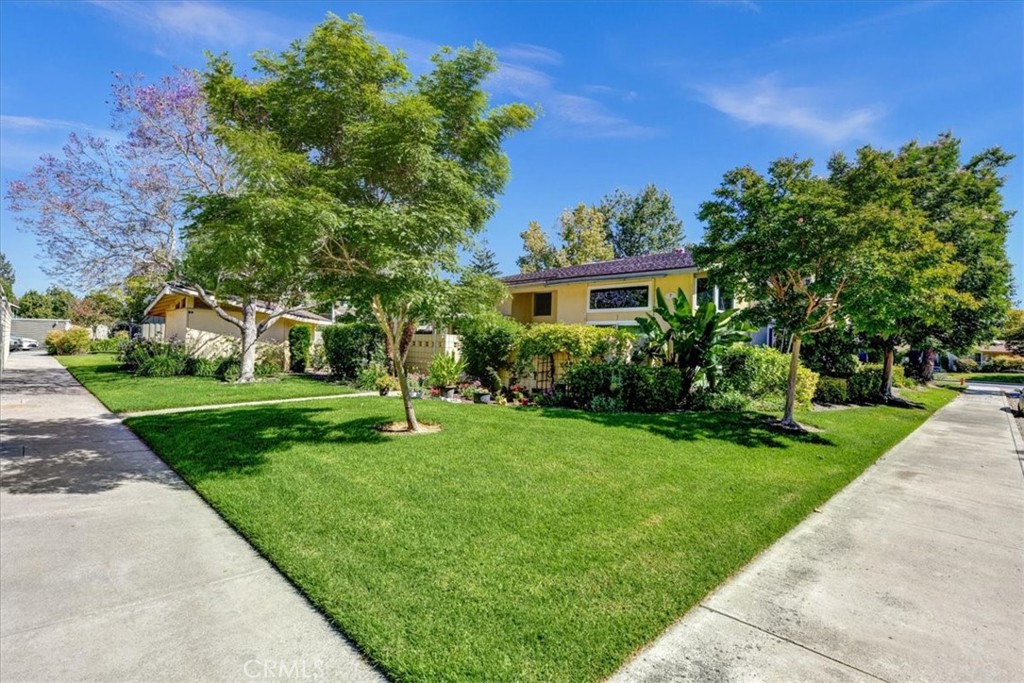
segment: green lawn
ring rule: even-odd
[[[927,408],[868,407],[799,414],[800,420],[823,431],[798,437],[771,431],[759,415],[718,414],[614,415],[417,401],[420,418],[443,425],[440,434],[383,437],[372,425],[400,419],[400,402],[370,398],[307,404],[289,404],[134,418],[126,422],[289,577],[393,679],[403,681],[596,681],[609,674],[711,590],[822,503],[957,394],[951,390],[933,389],[912,394]]]
[[[215,378],[195,377],[175,377],[159,378],[135,377],[120,370],[114,354],[90,354],[56,357],[64,366],[111,411],[119,413],[169,408],[211,405],[231,403],[352,393],[352,388],[312,377],[286,376],[264,380],[245,385],[227,383]]]
[[[970,382],[990,382],[1010,384],[1015,384],[1024,382],[1024,373],[936,373],[936,379],[939,381],[958,381],[963,378]]]

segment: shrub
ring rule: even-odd
[[[723,352],[720,359],[721,369],[716,389],[721,393],[732,391],[738,392],[752,399],[760,399],[771,396],[785,395],[788,382],[790,356],[769,347],[744,345],[732,346]],[[808,408],[814,395],[819,375],[808,368],[798,367],[796,398],[797,407]]]
[[[625,355],[627,347],[631,345],[634,336],[633,332],[607,327],[579,324],[543,323],[530,326],[523,335],[517,354],[520,359],[526,360],[538,357],[545,357],[561,353],[567,354],[572,360],[580,361],[598,357]]]
[[[258,361],[254,366],[254,375],[257,377],[271,377],[276,375],[283,371],[282,364],[272,361],[263,360],[265,361]]]
[[[801,351],[801,362],[808,368],[824,375],[839,378],[848,378],[856,372],[860,364],[857,354],[862,348],[861,342],[852,329],[837,327],[806,336]]]
[[[563,377],[566,388],[565,393],[568,405],[579,408],[589,408],[593,399],[599,396],[608,397],[612,392],[613,366],[606,363],[587,361],[578,361],[570,365]]]
[[[361,389],[369,391],[377,388],[377,383],[380,378],[388,376],[388,372],[382,363],[372,362],[360,371],[356,381],[356,386]]]
[[[954,364],[956,371],[969,373],[972,372],[976,372],[979,370],[979,366],[978,362],[970,358],[957,358]]]
[[[203,357],[188,356],[185,361],[184,370],[184,374],[199,377],[214,377],[217,371],[219,360],[215,360]]]
[[[864,403],[878,402],[881,397],[880,391],[882,379],[883,365],[878,363],[862,365],[854,375],[849,378],[849,402]],[[914,386],[914,382],[906,378],[904,368],[900,366],[894,366],[892,376],[893,386],[900,387]]]
[[[290,371],[300,373],[305,372],[310,358],[310,350],[312,339],[312,333],[310,328],[305,325],[298,325],[290,328],[288,336],[290,363]]]
[[[139,375],[154,376],[170,376],[165,374],[152,375],[147,373],[155,372],[164,373],[170,368],[180,368],[175,374],[184,374],[186,361],[189,356],[184,344],[176,342],[166,342],[150,339],[135,339],[121,345],[119,349],[119,360],[124,369]],[[169,361],[159,361],[156,365],[151,364],[144,372],[143,368],[150,360],[160,357],[169,357],[173,359]]]
[[[462,355],[466,364],[466,373],[491,390],[495,391],[501,386],[500,373],[512,369],[515,353],[525,331],[525,327],[513,319],[497,314],[476,317],[460,330],[462,334]]]
[[[324,344],[322,340],[317,340],[312,344],[308,366],[316,372],[321,372],[329,368]]]
[[[223,358],[219,361],[214,375],[227,382],[235,382],[240,376],[240,360],[236,357],[232,356],[228,356]]]
[[[53,330],[47,334],[44,343],[48,353],[52,355],[65,355],[82,354],[89,351],[91,339],[89,331],[85,328],[73,327],[67,330]]]
[[[264,376],[276,374],[283,371],[286,367],[286,345],[283,343],[265,343],[257,346],[255,367],[262,365],[265,366],[262,372]]]
[[[1024,357],[997,357],[992,359],[984,365],[984,370],[998,373],[1003,372],[1017,372],[1024,371]]]
[[[118,351],[124,340],[116,337],[112,337],[105,339],[94,339],[90,341],[88,349],[89,353],[113,353]]]
[[[663,412],[677,409],[682,399],[682,374],[677,368],[594,361],[584,361],[571,364],[563,379],[566,386],[563,400],[566,405],[591,410],[595,399],[617,399],[621,410],[632,412]],[[610,404],[601,404],[605,413]]]
[[[845,404],[850,402],[849,382],[848,379],[835,377],[821,376],[818,381],[814,396],[814,402],[824,404]]]
[[[465,368],[465,362],[454,354],[441,354],[435,355],[430,364],[428,372],[428,383],[433,387],[444,388],[456,385],[461,377]]]
[[[352,380],[356,378],[360,370],[376,357],[383,356],[384,342],[382,333],[376,326],[361,322],[336,323],[323,330],[324,349],[328,365],[333,375],[338,378]]]
[[[137,375],[148,377],[170,377],[185,374],[185,368],[186,358],[175,354],[161,354],[146,359],[141,363],[136,372]]]
[[[739,391],[733,390],[718,391],[712,392],[703,387],[691,394],[689,405],[693,410],[723,412],[740,412],[750,409],[751,401],[749,397]]]
[[[625,406],[622,400],[618,397],[602,396],[595,396],[587,407],[588,411],[600,413],[618,413],[625,411]]]
[[[681,371],[675,367],[617,364],[619,395],[626,410],[632,412],[663,412],[675,410],[682,401],[683,381]]]

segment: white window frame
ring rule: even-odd
[[[629,312],[650,312],[653,308],[653,280],[614,284],[604,284],[588,285],[587,290],[587,313],[606,313]],[[594,290],[604,290],[611,289],[640,287],[645,285],[648,290],[648,305],[643,307],[609,308],[591,308],[591,292]]]
[[[610,327],[637,327],[638,323],[634,320],[620,320],[598,321],[591,321],[587,320],[586,324],[591,326]],[[600,309],[603,310],[610,310],[608,309]]]
[[[719,285],[712,286],[713,298],[717,312],[723,312],[730,309],[724,309],[721,304]],[[708,279],[705,277],[703,278],[695,278],[694,283],[694,293],[692,297],[692,308],[695,309],[699,306],[698,301],[697,281],[701,279]],[[735,296],[733,300],[734,305],[733,308],[735,308]]]

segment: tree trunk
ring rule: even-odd
[[[938,360],[939,354],[935,349],[929,347],[921,352],[921,379],[926,382],[931,382],[932,378],[935,374],[935,361]]]
[[[395,367],[400,386],[401,394],[404,407],[408,431],[415,432],[420,431],[409,389],[407,376],[406,375],[404,361],[398,348],[399,344],[392,344],[392,361]]]
[[[793,334],[791,344],[791,356],[786,396],[786,400],[783,418],[781,424],[787,427],[799,427],[798,423],[794,420],[794,415],[799,363],[799,355],[802,341],[800,335]]]
[[[248,383],[255,381],[256,347],[256,343],[258,335],[256,317],[256,303],[251,301],[247,301],[243,303],[243,324],[241,328],[241,363],[238,383]]]
[[[892,388],[892,380],[894,361],[894,349],[891,344],[887,343],[884,350],[884,359],[881,383],[879,391],[883,403],[888,403],[893,399]]]

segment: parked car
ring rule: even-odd
[[[11,351],[28,350],[39,347],[39,342],[34,339],[26,337],[21,337],[11,336],[9,344],[9,350]]]

